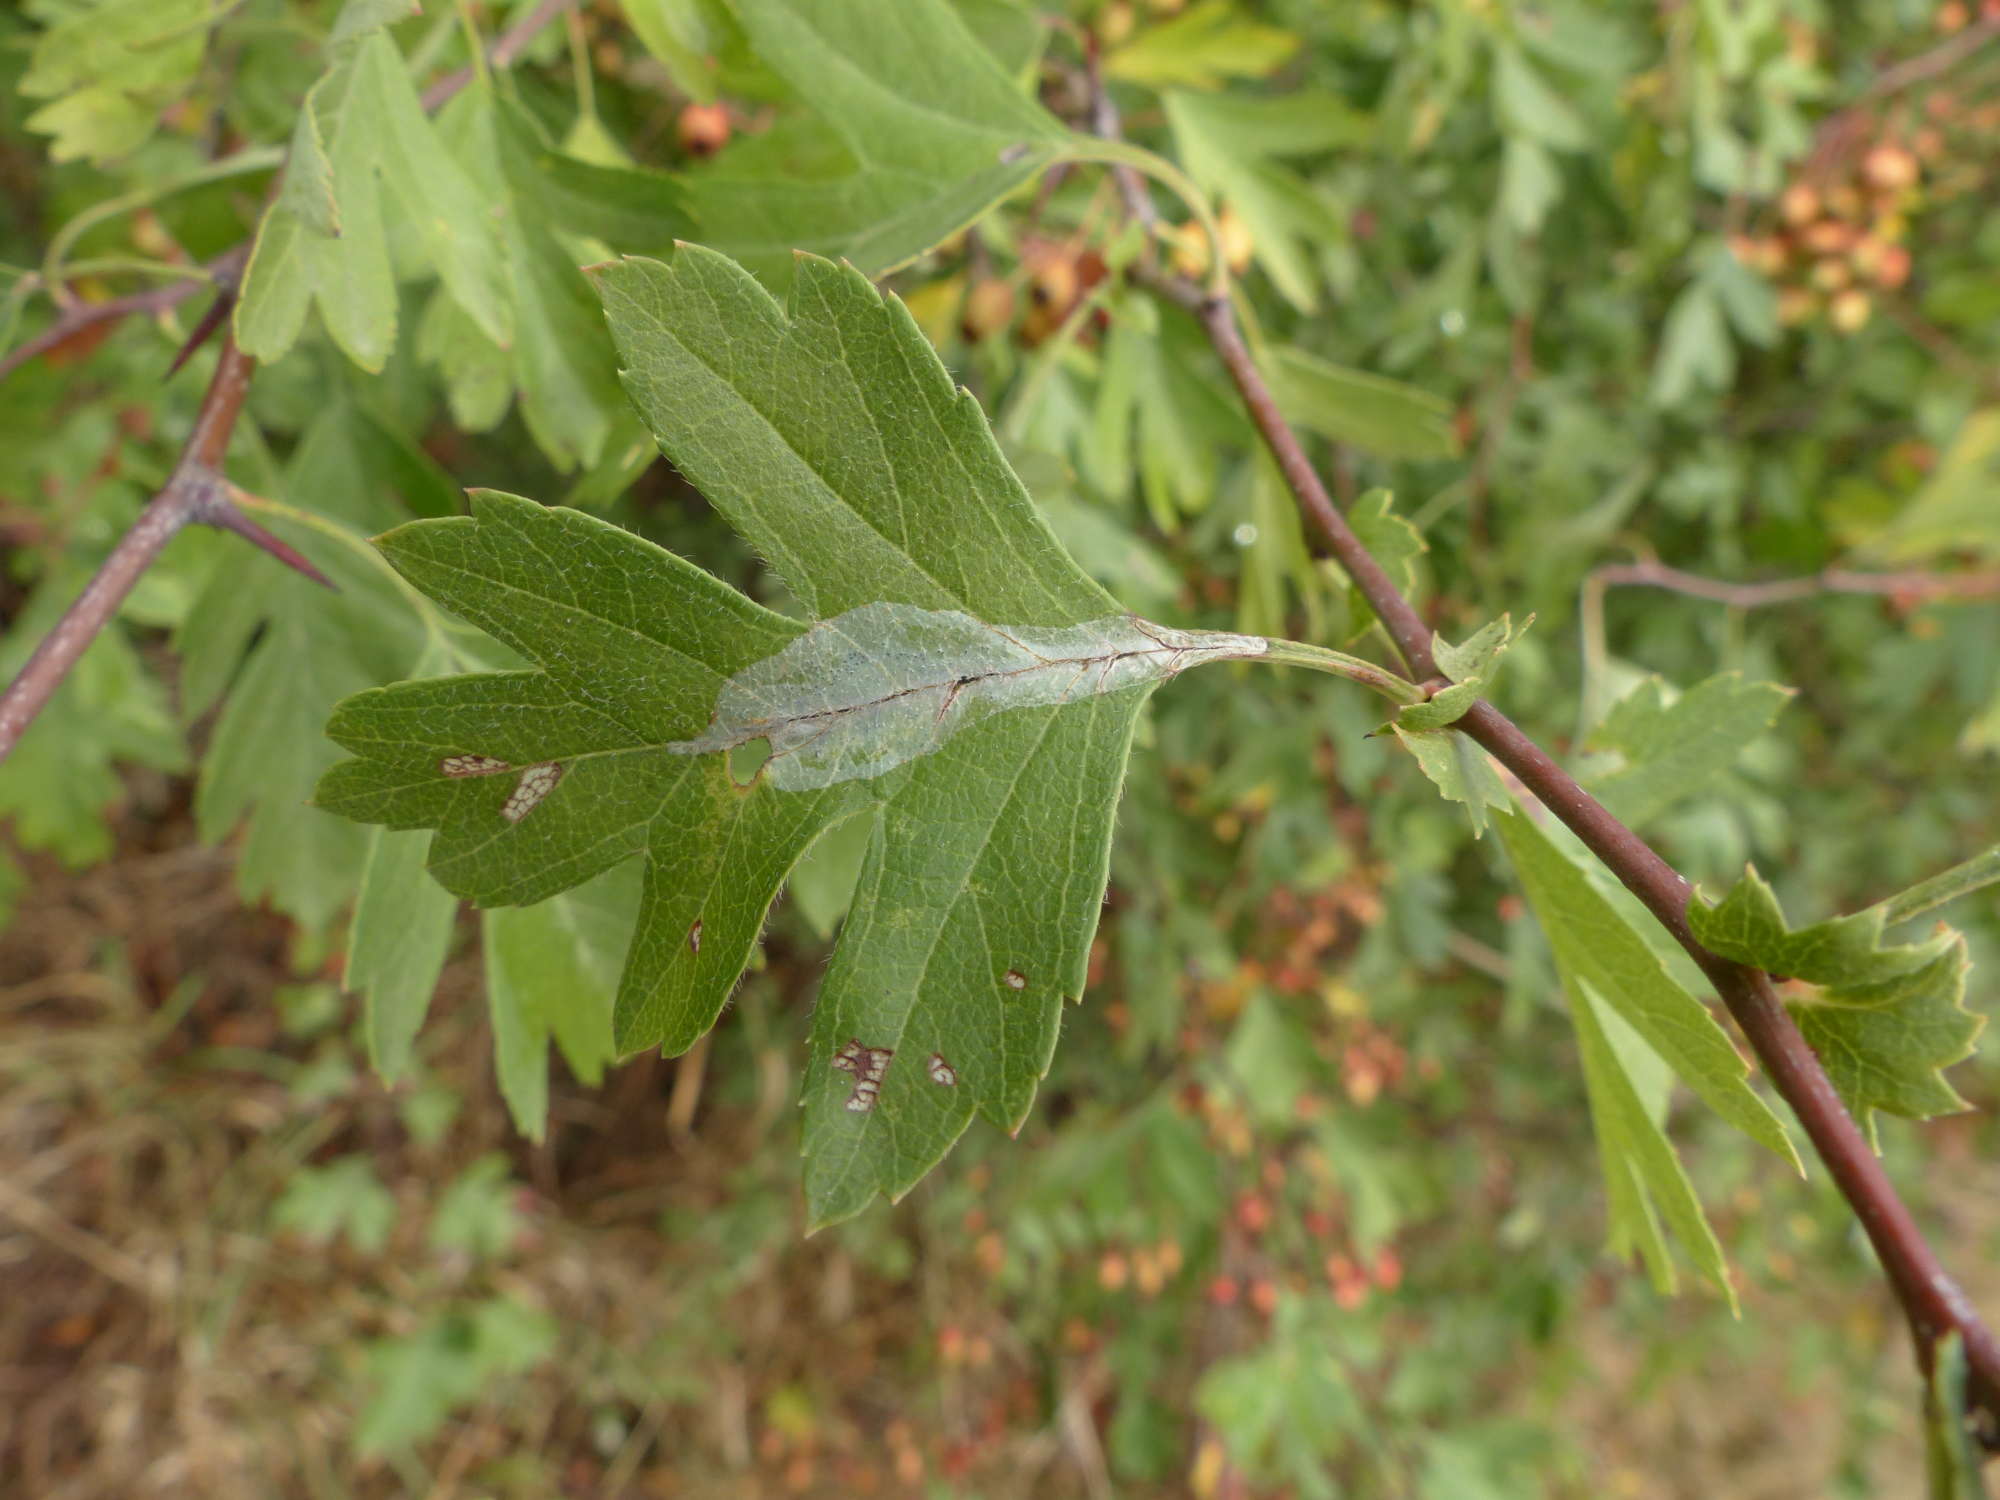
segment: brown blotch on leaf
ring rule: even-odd
[[[699,955],[703,928],[703,921],[698,917],[692,923],[688,933],[687,941],[691,953]]]
[[[1018,991],[1025,989],[1027,982],[1026,976],[1016,969],[1009,969],[1004,976],[1004,983],[1010,988]]]

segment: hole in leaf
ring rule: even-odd
[[[728,758],[728,770],[732,781],[740,788],[746,788],[753,784],[765,764],[770,760],[772,752],[770,741],[765,738],[758,738],[739,745],[730,750]]]

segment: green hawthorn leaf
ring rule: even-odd
[[[1687,795],[1712,788],[1716,776],[1734,764],[1747,744],[1768,728],[1792,694],[1790,690],[1771,683],[1751,682],[1732,672],[1710,677],[1668,702],[1666,686],[1656,677],[1645,680],[1612,708],[1590,737],[1591,748],[1618,751],[1625,765],[1590,781],[1592,792],[1625,822],[1641,826]]]
[[[439,133],[466,167],[491,209],[492,227],[503,249],[514,308],[515,337],[510,352],[491,345],[483,367],[488,372],[508,361],[521,399],[522,415],[538,446],[560,470],[595,463],[624,404],[614,375],[612,353],[597,300],[551,228],[564,222],[544,200],[544,188],[557,179],[542,166],[546,150],[530,119],[484,87],[474,87],[454,99],[439,118]],[[483,366],[475,361],[454,386],[455,405]],[[468,316],[462,341],[483,334]]]
[[[1787,998],[1787,1007],[1846,1103],[1874,1140],[1877,1110],[1919,1119],[1964,1109],[1965,1102],[1942,1077],[1942,1070],[1970,1055],[1985,1021],[1964,1007],[1965,943],[1961,935],[1945,927],[1921,943],[1883,945],[1884,907],[1795,929],[1789,928],[1774,892],[1753,868],[1718,903],[1690,902],[1688,920],[1697,939],[1720,955],[1817,986],[1807,998]]]
[[[377,829],[372,835],[362,871],[344,965],[344,986],[364,998],[364,1033],[372,1069],[387,1082],[395,1082],[408,1068],[414,1045],[445,962],[459,901],[424,872],[427,841],[421,834]]]
[[[585,1085],[596,1086],[614,1055],[611,1018],[621,957],[631,936],[638,898],[637,867],[629,864],[532,906],[502,908],[482,914],[486,986],[499,1084],[517,1128],[536,1141],[546,1134],[548,1051],[552,1039],[570,1069]]]
[[[403,683],[343,703],[327,732],[356,755],[321,780],[321,806],[396,828],[436,828],[429,867],[448,888],[483,905],[537,902],[643,853],[643,892],[612,1020],[616,1047],[683,1050],[709,1028],[741,972],[779,885],[822,830],[858,816],[867,844],[843,934],[816,1010],[805,1091],[808,1202],[816,1225],[853,1214],[877,1192],[901,1194],[941,1158],[975,1113],[1017,1129],[1051,1056],[1063,999],[1078,997],[1105,883],[1111,822],[1138,710],[1155,684],[1194,662],[1264,652],[1257,638],[1176,632],[1129,617],[1062,552],[1002,458],[977,405],[956,389],[907,312],[851,269],[802,258],[787,309],[730,260],[690,246],[666,263],[626,260],[596,273],[632,400],[678,470],[781,572],[813,621],[779,617],[654,545],[582,514],[479,493],[471,517],[412,524],[380,539],[389,559],[416,587],[532,660],[534,670]]]
[[[1440,691],[1424,702],[1410,705],[1399,712],[1395,721],[1396,728],[1417,732],[1435,731],[1448,726],[1464,715],[1481,694],[1483,684],[1476,678],[1470,681],[1456,684]]]
[[[248,898],[264,897],[311,929],[324,928],[350,900],[369,849],[366,834],[308,806],[313,784],[337,753],[322,731],[330,708],[342,695],[408,674],[424,649],[422,625],[379,564],[368,559],[362,537],[405,514],[398,499],[414,490],[407,454],[381,441],[380,429],[343,402],[335,402],[309,427],[285,474],[284,490],[317,512],[326,526],[350,531],[349,545],[279,518],[267,523],[315,561],[340,586],[337,595],[273,564],[248,565],[239,555],[225,554],[193,603],[178,635],[185,655],[189,712],[197,712],[228,688],[203,761],[194,803],[201,837],[217,842],[243,823],[236,878]]]
[[[68,14],[37,37],[18,88],[24,97],[53,99],[25,121],[29,128],[55,137],[50,152],[56,161],[81,159],[100,162],[138,148],[157,131],[163,109],[187,89],[200,69],[211,25],[226,8],[213,0],[99,0],[95,4],[67,7]]]
[[[513,309],[508,274],[489,222],[489,204],[444,146],[424,112],[401,56],[383,31],[374,28],[330,44],[331,65],[304,102],[291,144],[299,175],[291,174],[258,230],[235,318],[236,335],[245,351],[268,363],[290,350],[315,302],[334,342],[362,368],[379,372],[394,344],[397,292],[386,227],[391,217],[407,227],[447,291],[490,341],[505,347],[513,338]]]
[[[1516,48],[1504,45],[1496,49],[1494,61],[1494,98],[1497,111],[1507,130],[1559,151],[1581,151],[1592,145],[1593,135],[1587,123],[1571,102]]]
[[[111,855],[111,829],[104,811],[122,796],[121,763],[177,772],[187,764],[186,748],[169,712],[160,682],[147,670],[124,630],[115,624],[98,635],[8,757],[0,785],[0,813],[24,847],[49,850],[70,865],[81,866]],[[11,681],[81,587],[87,575],[80,569],[61,565],[48,571],[0,644],[0,681]]]
[[[1513,627],[1510,615],[1504,615],[1490,622],[1460,644],[1453,645],[1434,633],[1432,641],[1433,657],[1442,673],[1456,684],[1490,681],[1499,658],[1534,623],[1531,615],[1518,631]]]
[[[1663,1219],[1703,1276],[1723,1292],[1734,1312],[1737,1304],[1722,1247],[1662,1126],[1664,1098],[1652,1105],[1636,1076],[1657,1062],[1634,1033],[1618,1024],[1618,1013],[1605,1005],[1593,987],[1559,963],[1576,1031],[1607,1195],[1610,1245],[1615,1255],[1638,1254],[1647,1264],[1656,1287],[1671,1294],[1678,1281],[1662,1229]]]
[[[1249,234],[1253,257],[1285,299],[1304,312],[1317,307],[1322,273],[1317,257],[1324,247],[1346,239],[1346,224],[1334,203],[1280,160],[1358,144],[1370,135],[1370,122],[1328,95],[1292,95],[1276,99],[1249,99],[1229,95],[1169,92],[1164,101],[1183,165],[1196,182],[1230,205]],[[1372,394],[1380,403],[1382,389],[1404,391],[1409,388],[1384,380]]]
[[[1512,800],[1481,749],[1461,735],[1446,728],[1413,728],[1398,722],[1391,725],[1398,741],[1411,751],[1424,775],[1436,785],[1443,797],[1466,805],[1476,836],[1482,836],[1487,824],[1486,808],[1508,806]]]
[[[1393,497],[1387,489],[1375,489],[1364,494],[1348,509],[1348,521],[1357,538],[1406,597],[1413,589],[1416,577],[1415,560],[1428,549],[1420,532],[1406,519],[1393,511]],[[1370,629],[1377,622],[1372,608],[1358,590],[1348,588],[1348,617],[1345,638],[1352,641]]]
[[[944,0],[901,0],[896,6],[858,0],[740,0],[735,9],[754,50],[818,117],[810,126],[783,127],[736,147],[687,182],[691,205],[705,242],[719,247],[774,284],[785,280],[795,248],[843,258],[871,276],[894,269],[964,227],[997,201],[1075,150],[1075,138],[1020,89]]]
[[[1113,78],[1154,87],[1220,88],[1230,77],[1261,78],[1275,71],[1294,55],[1301,44],[1297,35],[1244,16],[1229,0],[1202,0],[1175,18],[1147,26],[1105,58],[1105,73]]]
[[[1710,1011],[1676,981],[1648,945],[1575,864],[1524,813],[1500,813],[1496,820],[1529,900],[1550,943],[1559,970],[1582,981],[1627,1024],[1719,1115],[1796,1166],[1799,1161],[1777,1116],[1745,1082],[1749,1070]]]
[[[1451,403],[1399,381],[1332,364],[1289,345],[1279,350],[1271,363],[1274,393],[1289,419],[1327,438],[1385,457],[1417,460],[1455,457],[1460,448],[1452,425]]]
[[[2000,557],[2000,505],[1996,505],[1996,493],[2000,493],[2000,410],[1991,408],[1971,413],[1920,489],[1886,526],[1866,542],[1865,554],[1889,562],[1908,562],[1937,555],[1970,553],[1988,558]]]

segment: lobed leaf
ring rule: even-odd
[[[319,804],[364,821],[435,830],[429,868],[450,889],[483,905],[537,902],[643,854],[638,916],[612,1015],[615,1048],[683,1050],[713,1024],[782,881],[823,830],[861,814],[867,839],[852,906],[816,1011],[805,1093],[807,1198],[815,1225],[855,1213],[878,1191],[900,1195],[945,1153],[975,1113],[1017,1129],[1052,1054],[1062,1000],[1079,996],[1107,873],[1111,823],[1138,710],[1156,682],[1195,662],[1262,653],[1261,639],[1172,631],[1130,618],[1062,552],[1003,459],[976,404],[956,389],[908,314],[852,270],[802,257],[785,309],[745,271],[714,252],[684,246],[670,262],[624,261],[596,272],[632,399],[669,458],[778,569],[818,624],[777,616],[655,545],[589,517],[491,493],[475,494],[472,516],[404,525],[380,543],[409,582],[524,655],[533,669],[403,683],[343,703],[327,732],[356,756],[325,775]],[[745,785],[730,775],[730,753],[757,737],[776,753]]]
[[[1967,959],[1963,936],[1945,927],[1919,944],[1883,945],[1883,907],[1793,930],[1768,884],[1752,869],[1716,904],[1693,900],[1687,916],[1696,939],[1720,955],[1818,986],[1808,998],[1787,998],[1787,1007],[1851,1111],[1875,1139],[1877,1110],[1919,1120],[1968,1107],[1941,1072],[1971,1054],[1985,1020],[1963,1006]]]
[[[1624,757],[1624,766],[1591,781],[1591,790],[1621,821],[1642,825],[1684,797],[1711,788],[1715,777],[1732,766],[1748,743],[1768,727],[1792,695],[1790,690],[1771,683],[1748,682],[1734,672],[1710,677],[1668,703],[1661,679],[1649,678],[1616,704],[1590,737],[1591,748],[1615,750]]]

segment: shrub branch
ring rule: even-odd
[[[2000,1447],[2000,1344],[1939,1260],[1763,971],[1721,958],[1695,941],[1685,918],[1692,887],[1655,850],[1614,816],[1503,713],[1482,699],[1454,725],[1516,776],[1640,900],[1707,975],[1867,1234],[1913,1333],[1920,1367],[1929,1372],[1938,1340],[1954,1331],[1962,1337],[1968,1363],[1968,1410],[1986,1447]],[[1327,492],[1280,410],[1241,335],[1231,303],[1183,280],[1147,276],[1148,285],[1197,317],[1302,510],[1319,527],[1333,555],[1386,628],[1415,679],[1436,676],[1428,626],[1358,539]]]

